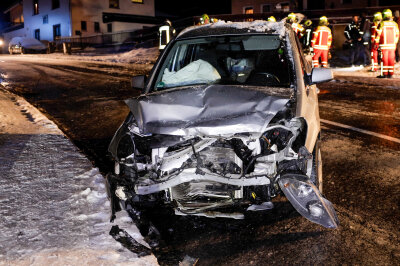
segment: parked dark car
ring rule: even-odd
[[[13,37],[9,43],[9,47],[8,48],[10,54],[17,54],[36,53],[47,53],[48,50],[46,45],[34,38],[18,37]]]
[[[107,177],[114,208],[116,200],[126,207],[140,212],[156,207],[170,208],[178,215],[189,215],[241,219],[252,212],[274,209],[273,198],[280,194],[285,195],[298,212],[311,221],[329,228],[336,228],[339,222],[332,204],[322,196],[322,163],[320,147],[320,124],[316,83],[328,81],[333,78],[331,69],[312,69],[302,53],[301,46],[289,24],[261,21],[236,23],[220,21],[214,24],[190,27],[179,34],[177,38],[169,43],[157,61],[149,77],[137,76],[132,79],[133,87],[142,89],[142,95],[125,101],[130,109],[130,113],[115,135],[109,147],[115,162],[115,171]]]

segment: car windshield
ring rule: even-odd
[[[154,86],[154,90],[161,90],[174,87],[204,84],[241,85],[278,87],[289,87],[290,83],[289,66],[287,56],[283,42],[278,35],[245,35],[243,36],[235,36],[207,37],[177,41],[170,50],[157,75]]]

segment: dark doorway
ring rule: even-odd
[[[61,25],[59,24],[55,25],[53,25],[53,40],[56,40],[56,38],[61,36]]]
[[[40,29],[35,29],[34,34],[35,39],[40,40]]]

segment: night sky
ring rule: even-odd
[[[201,15],[205,13],[210,14],[231,14],[231,0],[201,0],[193,1],[171,0],[155,0],[156,15],[162,16],[165,15],[170,15],[175,16],[180,18],[184,18],[190,16],[197,16]]]
[[[169,14],[174,16],[183,17],[198,15],[205,13],[212,14],[226,14],[231,12],[231,5],[230,0],[203,0],[193,1],[171,0],[155,0],[156,13],[161,14]],[[2,11],[6,8],[10,6],[16,0],[0,0],[0,10]]]

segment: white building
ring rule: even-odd
[[[21,11],[21,5],[23,6],[22,13],[23,28],[15,30],[9,29],[3,34],[6,43],[12,38],[17,36],[24,37],[33,37],[42,40],[52,41],[58,36],[67,37],[80,35],[85,36],[92,35],[98,33],[108,33],[124,31],[130,31],[153,25],[157,23],[155,16],[154,0],[24,0],[22,1],[17,1],[15,5],[5,11],[10,13],[10,15]]]

